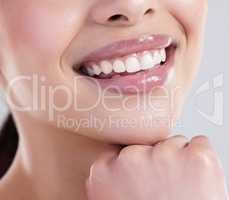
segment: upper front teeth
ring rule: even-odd
[[[107,61],[103,61],[100,63],[101,67],[101,71],[105,74],[109,74],[113,71],[113,67],[111,62]]]
[[[113,66],[113,71],[117,73],[122,73],[126,71],[126,67],[123,61],[118,59],[114,61]]]
[[[137,72],[141,70],[140,66],[140,62],[139,62],[137,57],[133,56],[131,56],[127,58],[125,62],[126,70],[127,72],[132,73]]]
[[[157,57],[159,54],[147,52],[144,52],[142,57],[140,59],[141,67],[144,71],[144,69],[149,69],[153,67],[161,62],[161,58],[159,57],[158,59]],[[159,60],[160,58],[160,62]]]
[[[132,54],[123,58],[119,58],[111,60],[104,60],[99,63],[100,64],[93,63],[92,66],[85,67],[85,68],[90,76],[99,75],[103,73],[106,75],[113,73],[111,72],[121,73],[126,72],[130,73],[134,73],[143,70],[149,69],[154,67],[161,63],[166,61],[166,50],[164,49],[160,49],[162,50],[146,51],[136,54]]]

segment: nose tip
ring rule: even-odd
[[[104,25],[115,26],[126,25],[128,26],[133,25],[137,23],[142,20],[145,16],[151,15],[154,13],[154,9],[150,6],[147,0],[106,0],[102,3],[100,0],[92,9],[91,14],[92,20],[96,23]]]

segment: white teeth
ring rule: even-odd
[[[153,58],[150,52],[144,52],[141,58],[140,59],[141,65],[141,69],[145,70],[146,69],[152,68],[154,64],[153,59]]]
[[[160,64],[162,60],[161,57],[161,56],[159,51],[155,51],[151,54],[153,55],[153,59],[154,65]]]
[[[112,72],[113,68],[112,64],[108,61],[102,61],[100,65],[101,67],[102,72],[105,74],[110,74]]]
[[[89,75],[90,76],[91,76],[95,75],[94,71],[90,66],[89,68],[88,66],[87,71]]]
[[[131,73],[136,72],[141,70],[140,68],[140,64],[137,58],[138,57],[130,57],[126,59],[126,63],[124,64],[126,64],[126,68],[127,72]]]
[[[162,62],[165,62],[166,60],[166,53],[165,49],[161,49],[160,52]]]
[[[126,68],[124,62],[121,60],[115,60],[113,64],[113,68],[114,72],[118,73],[122,73],[126,71]]]
[[[102,72],[100,67],[98,65],[94,64],[93,64],[92,68],[94,72],[95,75],[98,75]]]
[[[99,75],[103,73],[106,75],[111,74],[113,71],[117,73],[125,73],[123,72],[134,73],[143,70],[151,69],[152,68],[159,65],[161,62],[165,62],[166,60],[166,50],[164,49],[160,49],[162,50],[144,51],[143,53],[139,53],[130,55],[123,58],[118,58],[114,60],[109,60],[111,61],[105,60],[101,61],[98,65],[94,63],[91,67],[87,67],[86,69],[88,73],[89,76]]]

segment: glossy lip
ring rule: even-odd
[[[84,64],[86,65],[91,62],[98,62],[104,60],[109,60],[114,58],[123,57],[130,54],[141,52],[148,50],[153,50],[160,49],[168,47],[172,43],[174,42],[171,36],[162,34],[160,35],[153,35],[143,36],[137,39],[133,39],[115,42],[99,49],[98,49],[91,53],[87,56],[82,59],[82,61],[74,66],[75,67],[77,68],[77,66]]]
[[[73,68],[75,71],[79,72],[80,66],[88,67],[94,62],[99,62],[103,60],[107,60],[115,58],[122,57],[134,53],[143,52],[143,51],[160,49],[164,48],[167,49],[167,61],[163,65],[159,65],[151,69],[142,71],[135,73],[130,74],[123,76],[115,76],[111,78],[104,79],[100,79],[93,77],[83,76],[88,79],[93,79],[93,81],[98,81],[99,85],[104,89],[108,89],[112,92],[121,92],[125,94],[129,94],[146,93],[150,92],[154,88],[164,85],[167,80],[170,70],[174,63],[175,54],[176,50],[176,44],[171,36],[165,35],[150,35],[148,36],[144,36],[140,38],[121,41],[116,42],[95,51],[90,54],[83,59],[80,65],[74,65]]]

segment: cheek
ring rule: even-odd
[[[57,6],[58,2],[65,2],[61,0],[51,6],[45,1],[39,0],[8,0],[4,7],[4,15],[7,28],[9,33],[6,38],[9,42],[9,50],[11,55],[5,59],[11,60],[11,56],[16,67],[8,67],[6,73],[7,79],[10,81],[22,74],[30,77],[36,73],[37,75],[46,77],[47,81],[45,83],[47,86],[59,81],[63,77],[59,75],[58,66],[61,56],[72,40],[80,30],[83,20],[83,14],[86,12],[76,12],[76,10],[81,8],[75,4],[73,5]],[[18,95],[14,98],[28,105],[31,103],[32,85],[30,81],[24,81],[10,89]],[[23,91],[19,93],[16,91]]]
[[[44,58],[47,57],[50,59],[51,57],[62,54],[64,50],[72,40],[74,36],[79,30],[82,20],[82,14],[74,11],[77,9],[81,10],[75,6],[72,10],[68,7],[62,7],[61,9],[57,6],[40,1],[41,3],[38,2],[34,3],[29,3],[28,0],[12,0],[7,3],[8,9],[12,11],[6,14],[8,21],[9,28],[11,31],[10,35],[15,48],[19,48],[23,46],[23,50],[26,47],[28,51],[32,51],[35,55],[37,53]]]
[[[36,8],[37,9],[29,9],[25,14],[20,17],[20,21],[18,21],[18,26],[22,28],[19,31],[19,37],[16,39],[20,39],[20,41],[24,41],[28,45],[33,48],[39,50],[45,54],[46,55],[50,53],[58,53],[58,49],[59,51],[67,42],[68,35],[69,31],[63,32],[63,25],[64,27],[63,19],[59,20],[58,16],[52,15],[50,15],[47,11]],[[65,26],[67,26],[66,23]]]
[[[186,33],[187,34],[191,34],[198,35],[203,28],[205,22],[207,11],[208,4],[207,0],[166,0],[169,8],[171,12],[179,21],[183,27]]]

